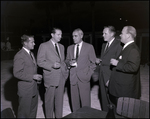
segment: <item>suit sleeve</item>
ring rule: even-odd
[[[67,53],[65,62],[68,68],[69,66],[70,68],[70,66],[69,62],[71,58],[70,59],[69,50],[69,46],[67,49]]]
[[[43,68],[43,69],[51,71],[52,69],[52,67],[53,63],[52,63],[48,60],[46,58],[46,51],[47,53],[46,48],[43,44],[41,44],[38,51],[37,56],[37,62],[38,66]]]
[[[24,70],[25,66],[25,62],[23,58],[18,55],[14,57],[14,61],[13,72],[14,76],[19,79],[24,81],[31,82],[32,82],[33,77],[34,76],[28,73]]]
[[[96,56],[95,51],[93,46],[91,46],[91,49],[89,54],[89,58],[91,65],[90,63],[90,68],[94,73],[94,71],[96,68],[96,63],[95,65],[96,60]]]
[[[116,68],[116,69],[121,71],[124,72],[129,73],[133,73],[137,71],[140,65],[140,54],[136,49],[132,49],[128,55],[127,59],[128,57],[127,61],[125,61],[122,59],[120,59]]]
[[[121,43],[119,43],[117,48],[115,56],[117,57],[115,58],[119,57],[120,54],[122,50],[122,46],[119,44]]]

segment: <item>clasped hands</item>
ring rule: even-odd
[[[42,79],[42,75],[38,74],[34,74],[33,77],[33,79],[37,81],[38,84],[40,84]]]
[[[71,59],[69,63],[71,67],[77,67],[77,63],[76,59],[72,59],[72,61]]]

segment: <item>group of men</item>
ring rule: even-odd
[[[115,30],[113,26],[104,27],[103,34],[104,40],[108,43],[103,43],[100,58],[96,58],[94,47],[90,44],[83,41],[84,32],[79,28],[74,30],[72,34],[74,43],[67,48],[67,54],[65,58],[64,50],[65,50],[63,45],[59,43],[62,37],[62,33],[61,29],[57,28],[53,28],[51,34],[52,38],[48,41],[40,44],[37,54],[37,63],[34,56],[30,51],[30,50],[34,49],[34,45],[35,45],[33,36],[24,35],[21,37],[22,41],[23,47],[14,57],[14,63],[13,72],[15,77],[19,79],[18,84],[19,105],[17,118],[36,118],[37,109],[38,101],[38,92],[37,85],[43,78],[46,91],[45,92],[44,105],[45,103],[45,118],[62,118],[63,106],[63,98],[65,83],[69,75],[70,82],[71,96],[71,103],[73,112],[84,106],[91,106],[90,87],[90,80],[93,73],[97,66],[101,67],[100,68],[99,76],[100,90],[101,94],[100,96],[101,106],[102,110],[107,111],[107,105],[111,103],[115,105],[117,104],[117,99],[120,97],[128,97],[139,98],[140,94],[140,82],[139,78],[140,58],[140,54],[139,50],[134,42],[136,35],[136,31],[134,27],[130,26],[126,26],[124,27],[120,36],[122,40],[117,40],[115,37]],[[37,65],[43,69],[43,76],[37,73]],[[121,42],[125,44],[122,49]],[[55,112],[55,115],[52,114]]]

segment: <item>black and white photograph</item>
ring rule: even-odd
[[[149,67],[150,63],[149,58],[149,0],[134,0],[122,1],[108,0],[104,1],[100,0],[86,1],[79,0],[73,1],[48,0],[42,1],[1,1],[1,118],[73,118],[149,118]]]

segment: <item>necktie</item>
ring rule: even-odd
[[[34,60],[31,52],[29,52],[30,56],[31,56],[32,60]]]
[[[79,43],[76,48],[76,61],[78,59],[79,51]]]
[[[105,48],[105,51],[103,52],[106,52],[109,46],[109,45],[108,41]]]
[[[58,49],[57,44],[55,44],[55,48],[58,55],[60,57]]]

